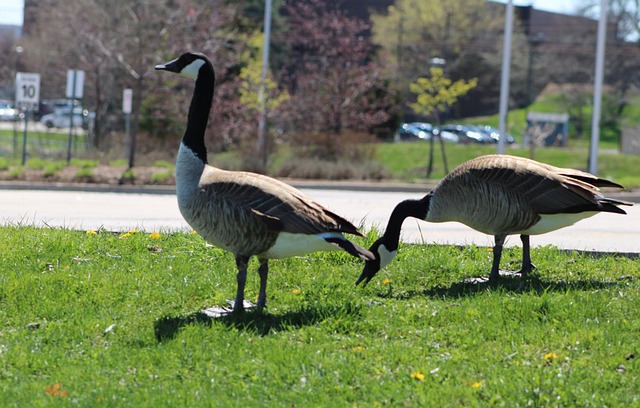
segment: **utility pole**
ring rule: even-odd
[[[511,46],[513,19],[513,1],[509,0],[506,6],[506,13],[504,30],[503,53],[500,91],[499,114],[499,130],[502,134],[506,134],[506,122],[508,110],[509,85],[510,75]],[[497,153],[500,154],[504,154],[505,146],[505,137],[499,137]]]
[[[261,156],[261,165],[265,174],[267,170],[268,146],[266,127],[266,118],[267,114],[266,109],[266,103],[265,86],[269,63],[270,34],[271,28],[272,0],[266,0],[264,18],[264,33],[263,54],[261,80],[258,97],[259,107],[260,111],[259,115],[258,134],[258,149]]]

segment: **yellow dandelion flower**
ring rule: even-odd
[[[493,252],[493,248],[489,247],[488,249],[487,247],[487,252]]]
[[[127,238],[133,235],[132,234],[131,232],[127,232],[122,234],[118,237],[121,239]]]
[[[197,231],[196,230],[192,230],[190,233],[190,234],[194,235],[192,234],[197,234]]]
[[[558,358],[558,355],[556,353],[552,352],[549,352],[545,354],[544,357],[545,360],[553,360]]]
[[[483,386],[483,381],[477,381],[479,382],[475,382],[471,384],[471,388],[476,389],[477,389]]]
[[[157,232],[152,232],[154,233],[150,233],[149,236],[152,239],[159,239],[161,238],[161,234]]]
[[[98,233],[94,230],[87,230],[86,233],[88,235],[95,235]]]
[[[413,378],[419,381],[423,381],[425,379],[425,375],[417,371],[415,371],[411,373],[411,378]]]
[[[353,348],[353,351],[358,352],[363,351],[364,349],[364,347],[362,346],[357,346]]]
[[[62,389],[61,390],[62,384],[58,383],[55,384],[51,386],[47,386],[45,389],[46,393],[52,396],[62,397],[66,397],[68,396],[68,392],[66,390]]]
[[[138,232],[138,230],[136,229],[132,229],[129,231],[127,231],[131,234],[139,233]]]
[[[301,292],[302,291],[298,288],[296,288],[292,290],[292,293],[296,294],[300,294]]]
[[[392,281],[390,279],[386,278],[381,282],[386,285],[391,283]]]

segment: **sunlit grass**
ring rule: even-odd
[[[352,286],[363,264],[344,253],[322,253],[271,262],[266,312],[248,312],[242,317],[211,320],[197,313],[202,308],[223,304],[235,294],[235,264],[230,254],[206,245],[196,234],[161,231],[77,231],[13,226],[0,228],[0,406],[78,405],[83,406],[460,406],[634,406],[638,404],[640,328],[640,262],[610,255],[597,257],[545,247],[533,249],[532,257],[538,267],[529,281],[506,278],[497,285],[463,283],[468,277],[487,276],[491,255],[486,248],[421,245],[401,245],[398,257],[365,288]],[[250,266],[246,297],[255,302],[258,286],[255,260]],[[518,248],[506,248],[503,264],[517,270],[520,254]],[[357,239],[364,246],[376,238],[374,231],[367,241]]]

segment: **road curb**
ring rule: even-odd
[[[0,190],[33,190],[56,191],[97,192],[136,194],[150,194],[171,195],[175,194],[175,185],[118,185],[87,183],[74,183],[6,181],[0,181]],[[427,180],[423,183],[417,183],[413,184],[405,183],[381,182],[339,181],[280,179],[284,182],[296,188],[327,190],[383,192],[392,192],[425,194],[436,186],[437,181]],[[628,191],[606,190],[605,195],[611,198],[640,203],[640,190]]]

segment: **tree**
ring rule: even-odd
[[[249,41],[249,46],[241,59],[244,65],[240,72],[240,103],[246,107],[245,113],[253,127],[254,132],[258,126],[259,116],[263,108],[267,119],[271,119],[282,104],[288,100],[290,96],[287,91],[281,91],[272,78],[270,69],[264,82],[264,88],[261,96],[263,62],[262,58],[264,34],[258,31]],[[244,155],[245,166],[252,169],[266,171],[261,160],[268,157],[268,144],[264,146],[259,146],[255,149],[249,147],[249,153]]]
[[[408,101],[408,84],[425,74],[428,69],[436,64],[445,64],[447,75],[454,79],[474,77],[482,78],[477,94],[473,101],[476,112],[491,109],[497,105],[498,83],[490,79],[501,69],[499,55],[503,26],[503,7],[481,0],[451,0],[447,1],[435,0],[397,0],[385,13],[372,15],[372,30],[374,43],[380,47],[379,56],[387,71],[394,74],[395,82],[403,95],[402,100],[403,107]],[[480,98],[485,95],[492,99],[486,102]]]
[[[298,134],[323,134],[324,155],[334,159],[340,155],[341,147],[339,136],[344,130],[361,131],[367,132],[373,127],[388,120],[391,97],[380,66],[371,60],[372,46],[363,34],[369,27],[365,22],[347,15],[335,4],[331,5],[323,0],[300,0],[289,3],[286,9],[289,25],[287,36],[290,59],[283,76],[292,96],[288,106],[293,126]],[[301,143],[309,142],[305,135]]]
[[[45,97],[60,97],[64,88],[64,73],[68,68],[83,69],[86,73],[85,103],[96,109],[96,145],[100,144],[104,137],[120,126],[120,99],[123,88],[134,88],[132,135],[142,128],[152,135],[159,136],[180,133],[183,127],[173,118],[186,116],[190,91],[176,79],[155,74],[153,67],[188,50],[198,50],[214,57],[218,75],[218,90],[216,97],[237,100],[237,81],[225,77],[226,72],[237,64],[237,55],[243,47],[243,41],[239,41],[233,23],[237,13],[222,0],[209,1],[199,0],[106,0],[78,0],[71,2],[60,2],[52,0],[43,0],[38,3],[36,19],[37,28],[31,31],[25,49],[31,65],[38,67],[44,78],[43,93]],[[225,110],[226,115],[215,115],[215,121],[225,135],[228,129],[219,125],[239,110],[230,102],[231,109]],[[218,110],[223,104],[214,105]]]
[[[460,80],[454,82],[450,79],[445,77],[442,68],[431,67],[430,70],[430,77],[419,78],[418,80],[409,84],[409,89],[416,97],[416,102],[410,105],[415,113],[420,115],[424,115],[432,118],[436,126],[440,126],[440,115],[457,102],[460,97],[464,95],[477,86],[477,78],[473,78],[468,81]],[[433,163],[433,146],[435,135],[430,138],[430,146],[429,161],[427,169],[427,178],[431,175]],[[441,148],[445,167],[445,172],[448,172],[444,147],[444,143],[440,137]]]

